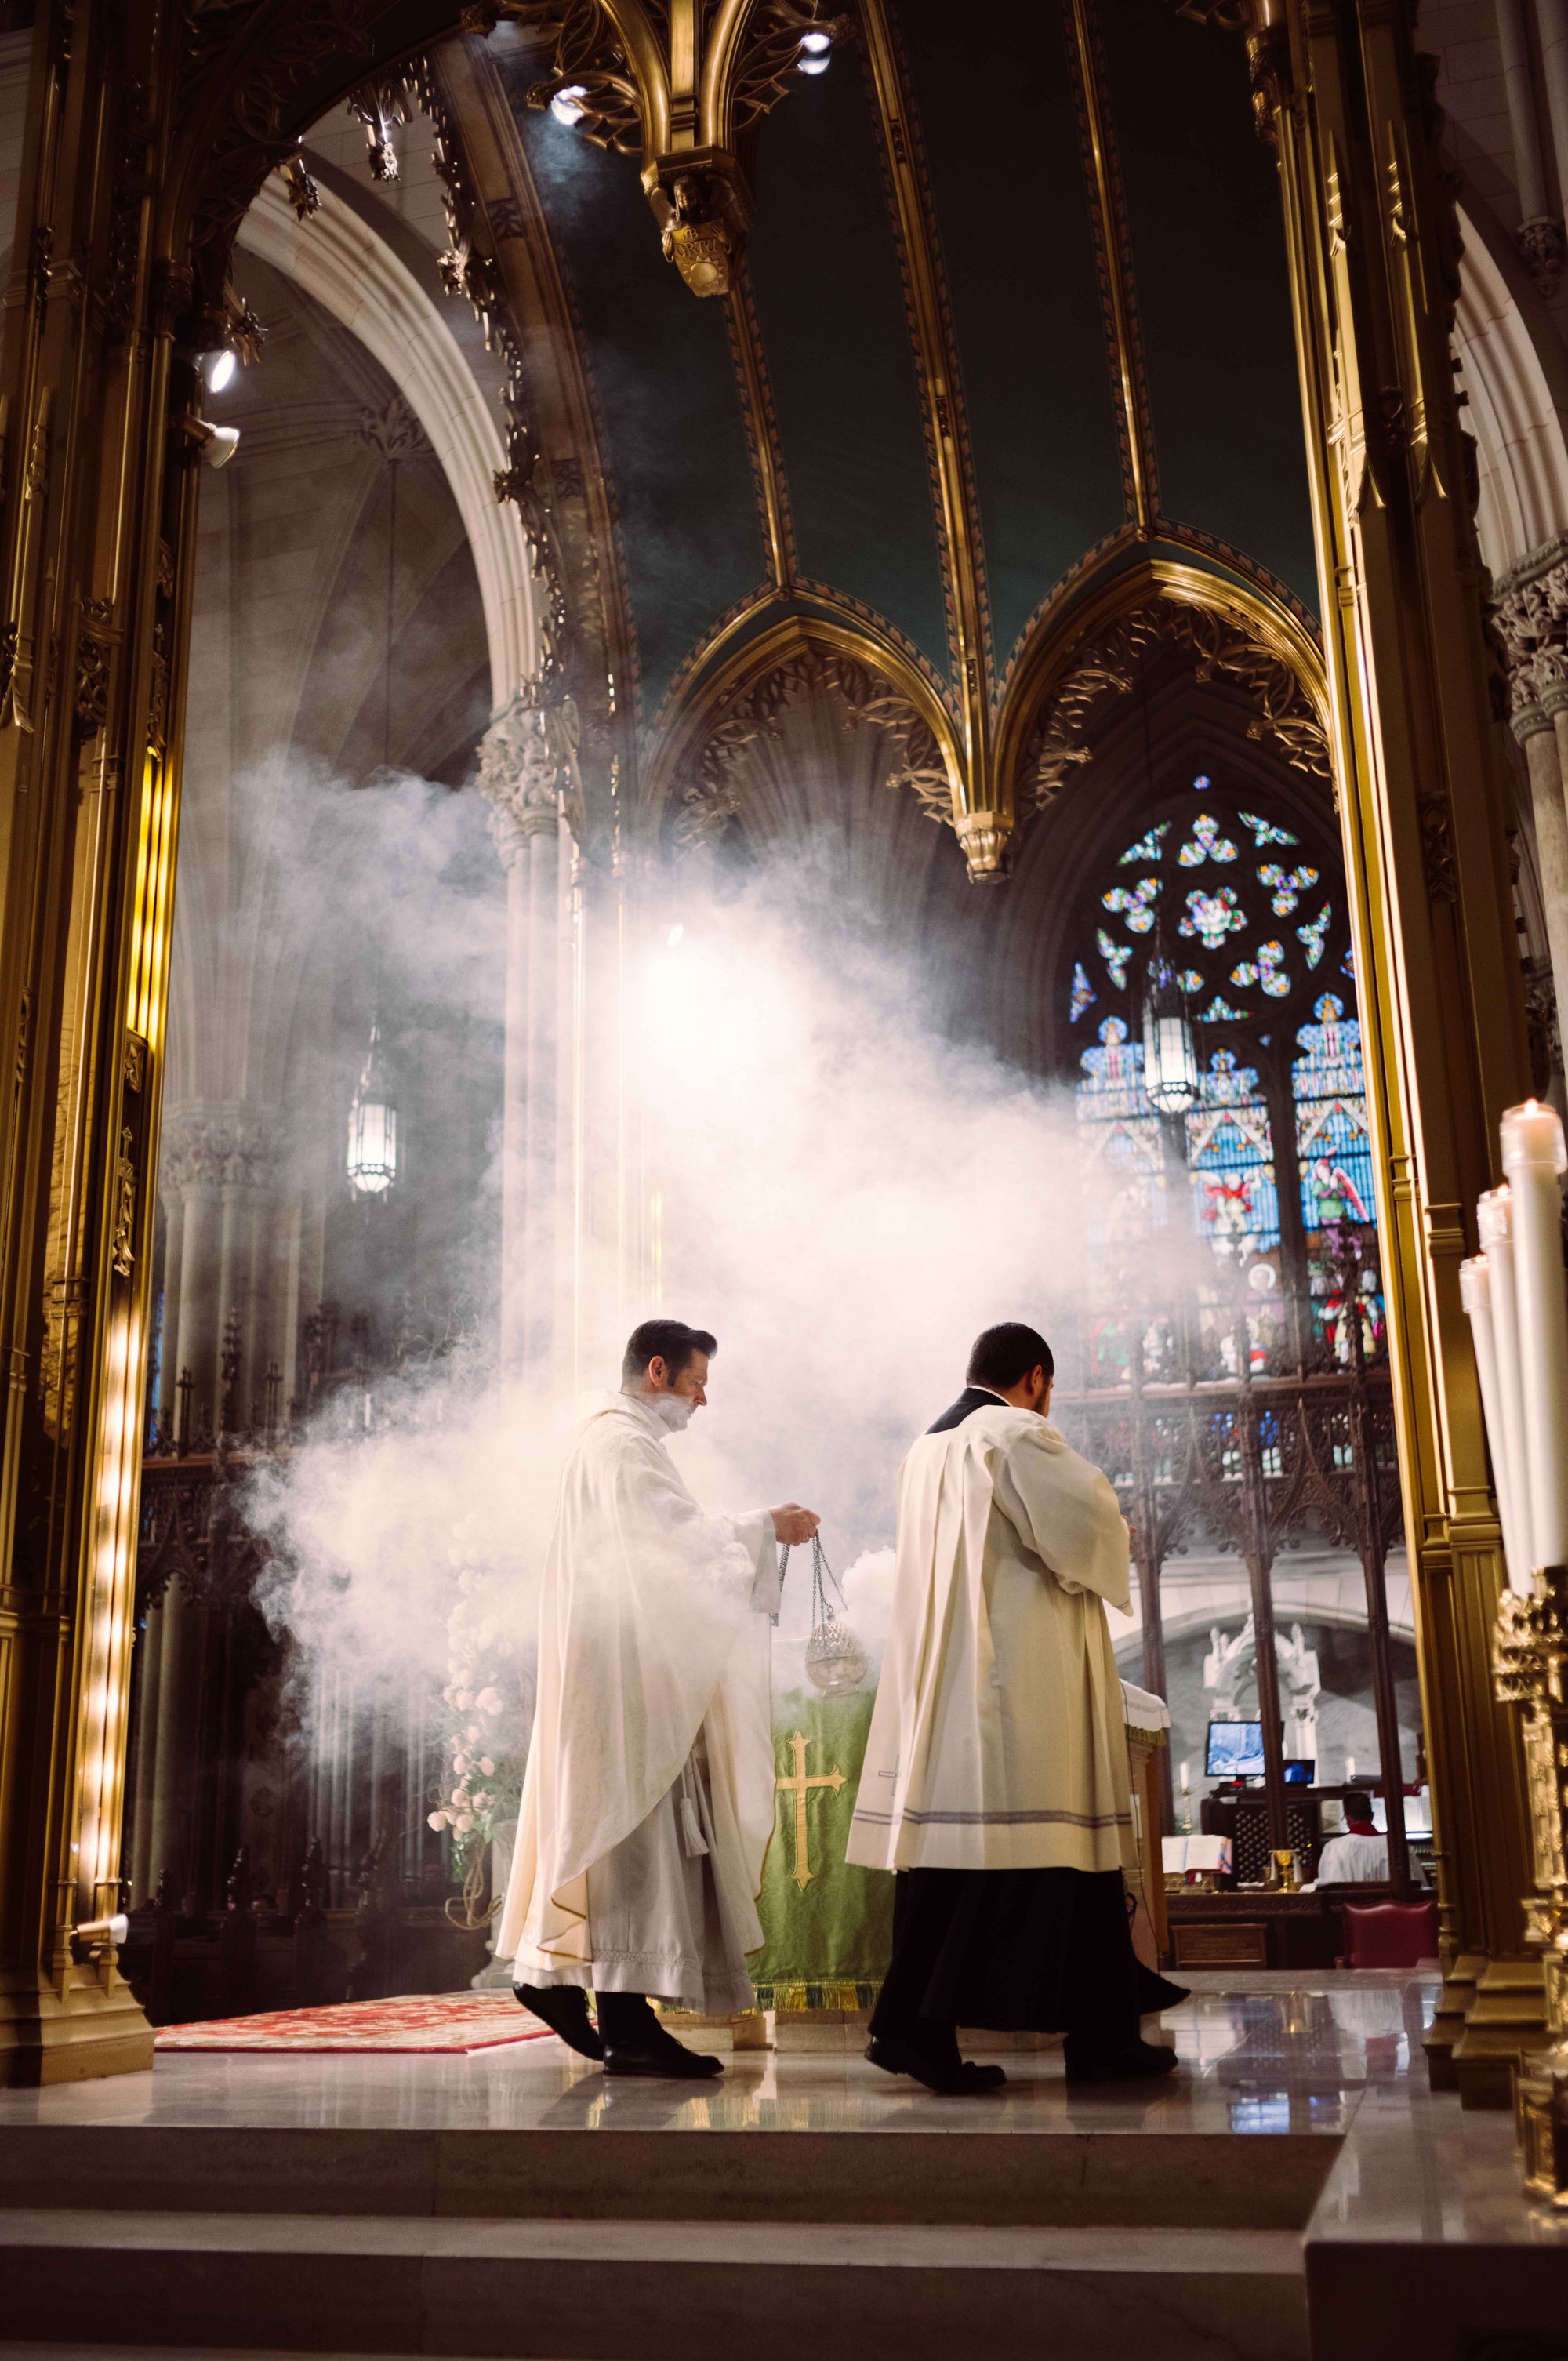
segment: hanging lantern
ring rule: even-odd
[[[1144,1085],[1146,1096],[1160,1114],[1179,1116],[1198,1104],[1201,1093],[1201,1077],[1184,995],[1168,964],[1158,961],[1149,973],[1144,1005]]]
[[[397,1176],[397,1110],[381,1047],[378,1024],[373,1017],[367,1056],[349,1110],[346,1164],[348,1180],[356,1195],[381,1197],[392,1188]]]

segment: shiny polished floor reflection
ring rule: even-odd
[[[1115,2132],[1344,2133],[1366,2092],[1409,2087],[1413,2064],[1421,2088],[1420,2042],[1437,1995],[1434,1979],[1395,1973],[1279,1975],[1231,1971],[1192,1974],[1193,1999],[1164,2019],[1163,2037],[1176,2045],[1183,2070],[1157,2084],[1081,2089],[1066,2084],[1060,2051],[1005,2055],[1006,2090],[981,2100],[938,2099],[867,2065],[858,2052],[742,2052],[729,2059],[723,2081],[694,2092],[677,2084],[613,2082],[554,2040],[470,2056],[169,2053],[148,2073],[31,2092],[0,2092],[0,2125],[28,2124],[246,2126],[722,2131]],[[965,2045],[983,2055],[983,2036]]]

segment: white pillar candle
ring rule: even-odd
[[[1510,1183],[1517,1303],[1531,1509],[1530,1537],[1535,1560],[1540,1565],[1568,1564],[1568,1298],[1565,1294],[1560,1176],[1568,1164],[1562,1125],[1554,1110],[1533,1100],[1506,1112],[1501,1126],[1503,1161]]]
[[[1510,1560],[1516,1546],[1528,1587],[1539,1560],[1533,1538],[1533,1510],[1519,1322],[1517,1268],[1513,1235],[1511,1191],[1506,1185],[1484,1193],[1477,1205],[1478,1232],[1487,1271],[1486,1285],[1497,1378],[1497,1432],[1493,1432],[1493,1411],[1487,1404],[1486,1415]],[[1511,1490],[1515,1539],[1509,1539],[1505,1495]],[[1510,1581],[1518,1585],[1520,1570],[1510,1563]]]
[[[1485,1254],[1461,1263],[1460,1279],[1462,1301],[1470,1320],[1504,1539],[1508,1578],[1511,1588],[1527,1596],[1532,1588],[1532,1557],[1529,1538],[1528,1501],[1521,1494],[1516,1454],[1516,1431],[1504,1410],[1497,1327],[1492,1300],[1492,1270]]]
[[[1347,1753],[1344,1759],[1344,1780],[1347,1784],[1354,1782],[1355,1772],[1354,1759],[1353,1755]]]
[[[1183,1790],[1189,1789],[1190,1784],[1190,1761],[1183,1761],[1180,1765],[1180,1785]]]

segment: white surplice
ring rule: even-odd
[[[851,1863],[884,1868],[1121,1870],[1134,1858],[1124,1703],[1103,1603],[1127,1609],[1130,1594],[1129,1535],[1111,1484],[1042,1417],[996,1400],[975,1410],[956,1427],[920,1438],[900,1469],[896,1560],[891,1624],[847,1852]]]
[[[684,1486],[665,1449],[666,1428],[643,1398],[618,1394],[580,1432],[566,1466],[542,1594],[536,1718],[528,1758],[511,1873],[496,1938],[496,1956],[514,1959],[518,1982],[641,1992],[719,2012],[753,2004],[744,1957],[764,1940],[755,1905],[774,1808],[768,1619],[777,1603],[777,1552],[770,1512],[729,1518],[705,1515]]]

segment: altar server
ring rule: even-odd
[[[1135,1862],[1124,1706],[1104,1605],[1129,1606],[1130,1540],[1111,1484],[1047,1421],[1054,1360],[1043,1336],[1014,1322],[984,1332],[972,1349],[967,1391],[907,1455],[899,1477],[896,1561],[891,1626],[847,1852],[850,1861],[895,1872],[894,1955],[872,2021],[869,2059],[946,2092],[985,2090],[1006,2080],[1001,2069],[959,2060],[957,2026],[1064,2031],[1069,2079],[1122,2080],[1169,2071],[1175,2054],[1140,2038],[1140,2015],[1187,1996],[1134,1959],[1122,1871]]]
[[[495,1943],[498,1958],[513,1959],[516,1996],[583,2055],[602,2059],[607,2074],[706,2077],[722,2070],[718,2059],[689,2051],[659,2024],[646,1995],[718,2014],[755,2005],[745,1957],[764,1940],[754,1905],[775,1806],[770,1700],[770,1617],[778,1603],[778,1544],[810,1541],[818,1520],[795,1504],[732,1518],[705,1515],[680,1479],[665,1445],[704,1405],[714,1335],[671,1320],[652,1320],[634,1331],[624,1356],[622,1389],[584,1427],[567,1461],[542,1593],[536,1719],[525,1773],[511,1874]],[[587,1990],[597,1996],[598,2029],[587,2013]]]

